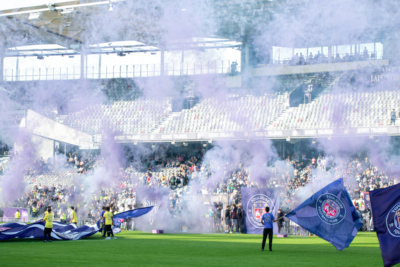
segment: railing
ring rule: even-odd
[[[224,61],[213,61],[186,63],[167,63],[164,67],[164,75],[172,76],[187,75],[214,74],[236,74],[240,72],[240,66],[236,65],[229,60]],[[99,79],[122,78],[149,77],[160,76],[161,72],[160,65],[152,64],[142,64],[140,65],[130,65],[108,66],[102,67],[100,73],[98,67],[86,67],[84,73],[84,77],[88,79]],[[61,68],[40,68],[18,69],[18,72],[14,69],[6,69],[4,72],[4,81],[21,81],[44,80],[72,80],[81,78],[81,69],[74,67],[69,68],[65,67]]]
[[[354,54],[350,53],[340,54],[336,54],[330,57],[323,54],[315,55],[311,58],[305,55],[304,54],[302,58],[299,54],[298,57],[294,56],[293,58],[289,59],[277,60],[273,60],[272,65],[293,65],[291,66],[300,65],[304,65],[319,64],[330,63],[353,62],[359,61],[376,60],[382,60],[384,55],[372,52],[370,53],[360,53]]]

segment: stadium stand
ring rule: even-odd
[[[378,92],[352,92],[336,94],[326,92],[309,104],[300,104],[298,108],[293,108],[275,124],[275,128],[290,129],[304,129],[321,128],[344,127],[356,127],[385,126],[390,125],[390,113],[392,109],[399,110],[400,102],[400,93],[397,91],[380,91]]]
[[[258,96],[233,97],[229,99],[220,100],[216,98],[207,98],[192,109],[188,110],[183,110],[181,114],[175,116],[164,125],[159,131],[163,133],[201,132],[243,131],[246,130],[253,130],[262,129],[266,127],[278,117],[287,107],[288,95],[278,95],[274,96],[268,95]]]
[[[90,134],[99,134],[104,129],[108,129],[125,134],[140,134],[149,133],[166,118],[171,111],[171,104],[170,100],[156,100],[123,101],[116,101],[111,105],[97,105],[89,107],[81,111],[71,114],[64,119],[63,123],[72,127],[83,131]]]
[[[24,181],[26,185],[27,185],[25,189],[26,191],[30,191],[33,189],[34,185],[40,184],[47,185],[51,186],[49,185],[57,184],[63,186],[69,186],[73,185],[74,177],[76,175],[76,171],[68,169],[59,169],[55,170],[51,170],[38,174],[36,172],[28,173],[30,174],[24,176]]]
[[[7,171],[10,158],[8,157],[2,157],[4,158],[0,158],[0,175],[3,175],[5,171]]]

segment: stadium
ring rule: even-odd
[[[0,263],[4,266],[36,266],[44,264],[101,266],[131,264],[138,266],[223,266],[241,265],[352,266],[393,266],[400,262],[400,64],[400,40],[397,24],[400,3],[392,0],[378,1],[339,0],[334,2],[309,0],[188,0],[184,1],[100,0],[16,0],[0,2]]]

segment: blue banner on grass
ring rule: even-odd
[[[276,217],[278,210],[280,207],[280,190],[276,188],[246,188],[242,187],[241,190],[242,202],[242,206],[244,213],[245,226],[248,234],[262,234],[264,226],[260,223],[262,215],[265,213],[265,208],[266,206],[270,207],[270,212]],[[274,223],[275,234],[277,231],[276,223]]]
[[[150,212],[153,208],[153,206],[149,206],[151,207],[147,207],[135,209],[119,213],[115,215],[113,215],[113,225],[117,227],[120,227],[120,224],[126,219],[136,218],[146,214]]]
[[[381,252],[385,267],[392,266],[400,262],[400,184],[399,184],[385,188],[370,191],[370,198],[371,202],[373,219],[380,246]]]
[[[10,223],[2,224],[0,228],[0,241],[6,240],[14,238],[39,238],[44,239],[44,234],[45,222],[39,221],[31,224],[19,223]],[[99,223],[92,225],[85,225],[78,227],[73,224],[64,224],[60,222],[54,221],[52,230],[51,235],[52,239],[57,240],[76,240],[86,238],[95,234],[99,232]]]
[[[338,179],[317,192],[291,212],[286,215],[286,217],[309,231],[332,244],[336,249],[341,250],[348,247],[353,240],[362,225],[361,219],[352,202],[348,193],[343,184],[343,179]]]

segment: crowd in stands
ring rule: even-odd
[[[8,145],[0,140],[0,155],[7,155],[9,151],[9,149]]]
[[[337,53],[330,58],[323,53],[319,51],[314,56],[312,52],[309,52],[308,56],[301,53],[296,53],[290,61],[290,65],[302,65],[319,64],[331,62],[333,63],[348,62],[359,61],[370,60],[374,60],[377,58],[375,52],[369,52],[365,46],[362,53],[358,52],[352,53],[346,53],[341,55]]]
[[[257,177],[251,173],[248,162],[229,162],[218,166],[211,161],[206,161],[202,158],[206,150],[202,149],[191,154],[166,155],[155,155],[145,160],[133,161],[129,167],[123,168],[112,174],[111,183],[96,190],[89,188],[85,180],[89,175],[95,175],[96,169],[105,165],[105,160],[98,157],[90,171],[85,171],[83,176],[77,174],[72,183],[66,185],[58,184],[43,184],[33,180],[33,186],[14,205],[28,209],[34,219],[41,217],[47,207],[52,205],[56,219],[69,222],[70,216],[69,207],[74,205],[81,223],[93,223],[98,220],[102,206],[110,206],[112,211],[116,213],[140,207],[140,203],[136,203],[136,192],[144,187],[164,187],[170,189],[170,208],[171,216],[177,216],[185,212],[186,208],[182,200],[184,195],[199,194],[227,194],[232,210],[237,208],[241,203],[240,187],[281,188],[280,194],[281,212],[285,214],[305,199],[302,192],[303,199],[299,199],[299,190],[310,184],[306,193],[308,197],[318,189],[336,179],[343,178],[347,189],[365,223],[365,229],[370,229],[371,213],[365,203],[363,194],[372,190],[389,186],[400,182],[390,175],[390,170],[396,166],[396,162],[387,160],[386,169],[381,169],[373,165],[368,157],[352,157],[345,161],[341,159],[336,159],[331,155],[312,155],[308,159],[305,153],[295,153],[280,161],[262,166],[262,173],[258,172]],[[89,161],[88,157],[82,156],[79,160],[77,155],[71,153],[67,158],[66,168],[81,169],[81,164]],[[204,216],[219,221],[218,216],[226,216],[221,210],[227,208],[221,203],[214,203]],[[221,230],[214,227],[215,232]],[[46,164],[39,160],[39,164]]]

